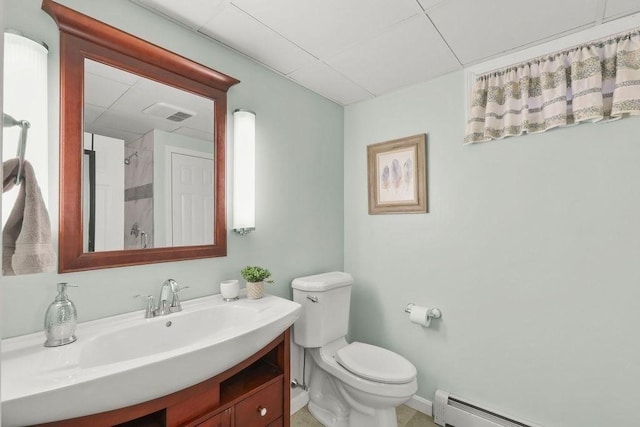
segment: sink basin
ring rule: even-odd
[[[236,335],[238,331],[249,329],[259,321],[258,312],[249,308],[236,305],[217,305],[194,311],[185,311],[168,316],[156,317],[145,322],[112,330],[92,337],[85,343],[80,354],[79,363],[80,368],[88,368],[131,360],[142,357],[146,357],[161,353],[184,350],[190,346],[206,341],[227,339]]]
[[[183,302],[183,311],[150,319],[144,319],[143,311],[120,315],[79,324],[76,333],[78,339],[74,344],[45,349],[43,332],[3,340],[1,352],[2,372],[1,398],[2,402],[2,427],[28,425],[77,417],[120,408],[154,399],[180,390],[210,378],[232,367],[255,353],[287,329],[299,317],[300,305],[285,299],[268,295],[258,300],[241,299],[233,302],[224,302],[219,294]]]

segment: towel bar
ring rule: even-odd
[[[16,175],[15,182],[16,186],[20,184],[22,179],[23,167],[26,149],[26,143],[28,131],[30,127],[30,123],[25,120],[16,120],[11,116],[3,112],[3,127],[9,127],[18,126],[21,128],[19,137],[19,141],[16,155],[19,160],[18,170]]]

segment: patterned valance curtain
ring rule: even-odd
[[[528,133],[543,132],[551,128],[589,121],[614,120],[627,115],[640,115],[640,29],[603,39],[477,77],[472,97],[464,143],[480,142]]]

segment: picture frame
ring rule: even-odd
[[[428,213],[428,203],[426,159],[426,134],[420,134],[370,145],[367,146],[368,185],[369,214],[391,214]]]

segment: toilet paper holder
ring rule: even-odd
[[[436,319],[437,319],[441,318],[442,314],[439,308],[433,307],[428,310],[427,316],[427,320]],[[405,312],[410,314],[412,310],[412,308],[416,305],[413,303],[408,303],[405,308],[404,310]]]

